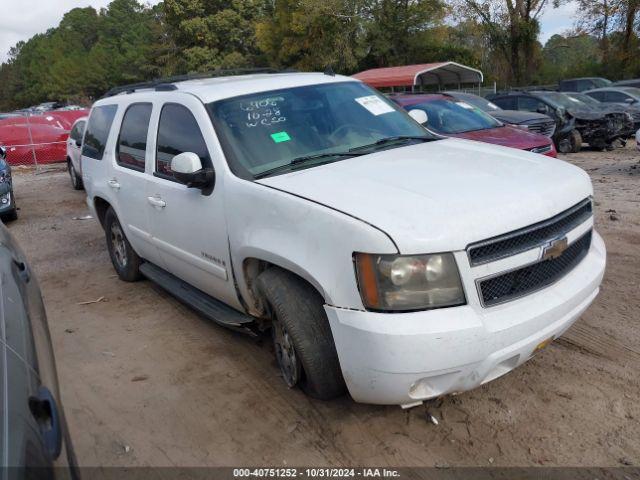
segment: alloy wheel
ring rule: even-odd
[[[125,268],[127,264],[126,245],[125,241],[125,237],[119,224],[115,222],[111,225],[111,243],[112,247],[113,255],[117,263],[120,268]]]
[[[292,387],[296,385],[300,379],[301,375],[301,366],[289,334],[283,323],[275,317],[272,323],[274,344],[277,360],[284,380],[288,387]]]

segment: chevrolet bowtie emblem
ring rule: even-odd
[[[567,249],[568,245],[568,241],[566,237],[555,239],[545,246],[544,246],[541,260],[549,260],[554,259],[558,257]]]

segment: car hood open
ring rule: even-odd
[[[488,238],[547,219],[572,206],[592,194],[591,180],[584,171],[566,162],[532,153],[465,140],[447,139],[391,149],[364,156],[351,158],[329,164],[258,180],[261,184],[305,198],[358,218],[383,230],[392,238],[401,253],[424,253],[464,249],[470,243]]]

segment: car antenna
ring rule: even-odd
[[[336,75],[334,71],[331,66],[332,65],[329,65],[325,68],[324,73],[324,74],[330,76],[334,76]]]

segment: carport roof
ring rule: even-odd
[[[371,69],[358,73],[352,76],[374,87],[393,87],[421,85],[440,85],[474,83],[482,83],[483,75],[481,71],[455,62],[439,62],[433,63]]]

